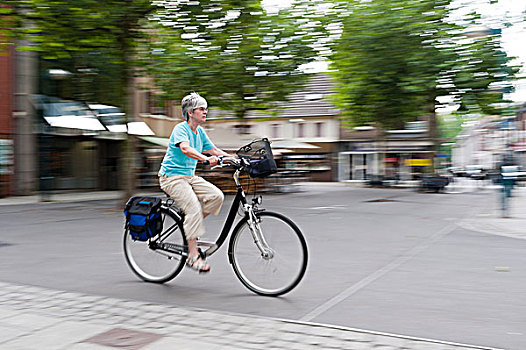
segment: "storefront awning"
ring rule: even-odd
[[[102,131],[106,129],[99,120],[93,117],[89,117],[72,115],[64,115],[62,116],[57,116],[49,117],[43,116],[47,123],[48,122],[50,126],[54,127],[58,127],[75,129],[95,131]]]
[[[154,136],[155,134],[145,122],[139,121],[131,121],[126,124],[126,116],[119,107],[109,105],[89,103],[88,106],[95,114],[98,118],[110,132],[119,133],[127,133],[132,135],[149,136]]]
[[[127,131],[128,129],[128,134],[135,135],[148,136],[152,136],[156,134],[149,128],[149,127],[146,123],[142,122],[131,122],[127,124],[128,126]]]
[[[75,101],[69,101],[43,95],[33,95],[32,100],[35,106],[41,113],[43,118],[51,127],[55,127],[73,129],[95,131],[103,131],[107,129],[104,126],[94,113],[83,103]]]
[[[141,121],[132,121],[125,123],[126,119],[120,108],[113,106],[97,104],[88,104],[77,101],[71,101],[43,95],[33,95],[32,100],[36,107],[41,113],[44,120],[52,127],[94,131],[107,131],[111,133],[126,133],[134,135],[149,136],[154,136],[155,134],[147,124]]]

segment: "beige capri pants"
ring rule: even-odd
[[[205,229],[203,221],[204,215],[212,213],[218,215],[224,199],[224,195],[221,190],[209,182],[198,176],[177,175],[169,177],[163,176],[159,176],[160,187],[165,192],[173,199],[175,203],[185,214],[184,229],[186,238],[191,239],[201,237],[205,234]]]

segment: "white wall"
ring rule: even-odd
[[[320,142],[337,141],[339,137],[339,123],[337,119],[314,118],[301,118],[302,122],[297,119],[283,119],[267,121],[253,121],[247,120],[243,123],[250,125],[250,134],[260,137],[266,137],[270,139],[291,139],[308,142]],[[228,128],[234,129],[234,126],[242,123],[235,121],[208,121],[207,123],[210,125],[216,122]],[[316,123],[322,123],[322,133],[320,137],[316,136]],[[298,124],[303,123],[304,133],[304,137],[298,137]],[[279,125],[277,138],[273,136],[273,125]]]

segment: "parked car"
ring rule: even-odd
[[[421,180],[419,188],[420,191],[430,191],[438,193],[438,192],[443,191],[446,186],[450,183],[450,178],[436,174],[432,174],[430,175],[424,175]]]
[[[460,167],[450,167],[446,170],[453,176],[458,177],[462,177],[466,176],[466,171],[464,168]]]
[[[370,187],[390,187],[398,183],[398,177],[394,176],[373,175],[369,175],[368,179],[366,180],[366,184]]]
[[[486,172],[484,168],[480,165],[467,165],[465,168],[465,172],[466,176],[476,180],[482,180],[486,178]]]
[[[366,181],[366,184],[371,187],[383,187],[384,185],[384,177],[381,175],[369,175]]]

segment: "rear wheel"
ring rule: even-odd
[[[247,218],[239,222],[232,235],[229,248],[229,255],[235,274],[246,287],[257,294],[269,296],[278,296],[288,292],[298,285],[306,272],[308,256],[307,244],[299,228],[288,218],[278,213],[268,212],[261,212],[256,214],[257,224],[265,242],[263,252],[256,246]]]
[[[128,264],[134,273],[144,281],[156,283],[164,283],[174,278],[182,269],[186,260],[186,255],[181,255],[187,244],[178,215],[167,208],[161,207],[161,213],[163,224],[163,229],[161,234],[147,241],[141,241],[133,240],[127,229],[124,232],[123,242],[125,257]],[[171,252],[161,248],[164,244]],[[178,250],[181,253],[174,253]]]

